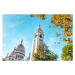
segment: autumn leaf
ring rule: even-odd
[[[60,42],[57,42],[57,44],[60,44]]]
[[[50,25],[49,27],[51,27]]]
[[[56,33],[55,33],[57,37],[61,35]]]
[[[60,27],[60,30],[62,27],[63,31],[63,32],[60,34],[64,36],[62,37],[66,37],[67,39],[71,36],[73,35],[73,29],[72,31],[73,27],[73,15],[71,14],[52,14],[52,16],[50,20],[50,23],[53,23],[53,26],[48,26],[54,28],[55,27],[56,28]],[[39,18],[40,19],[45,20],[45,14],[31,14],[30,17],[35,17],[35,16]],[[56,33],[55,33],[57,37],[61,35]],[[64,40],[63,38],[63,42],[66,42],[65,38]],[[58,32],[61,32],[59,30],[58,28]],[[69,42],[71,40],[66,40]]]

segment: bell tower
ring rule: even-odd
[[[34,35],[33,36],[32,50],[31,55],[31,60],[33,60],[33,56],[35,52],[36,53],[39,45],[43,44],[44,42],[44,35],[42,30],[40,26],[40,23],[35,31]]]

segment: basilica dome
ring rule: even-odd
[[[21,44],[17,45],[14,49],[16,51],[20,52],[25,53],[25,49],[22,43],[22,42],[21,40]]]
[[[18,49],[26,51],[25,50],[25,49],[23,45],[21,44],[18,45],[14,48],[17,49],[18,51]]]

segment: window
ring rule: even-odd
[[[40,45],[43,44],[43,41],[40,39],[39,38]]]
[[[22,57],[23,59],[23,56]]]
[[[42,35],[40,35],[40,38],[42,38]]]
[[[19,59],[19,54],[18,57]]]
[[[14,60],[13,58],[12,60]]]
[[[17,54],[16,57],[17,59]]]
[[[39,39],[40,42],[43,42],[41,41],[43,40]]]
[[[38,35],[35,35],[35,39],[37,36]]]
[[[20,57],[21,59],[21,56]]]
[[[11,58],[8,59],[11,60]]]

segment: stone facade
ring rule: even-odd
[[[22,43],[23,41],[22,39],[21,44],[17,45],[11,53],[10,56],[8,53],[7,56],[3,59],[6,61],[23,61],[25,56],[25,49]]]
[[[33,60],[33,56],[35,52],[36,53],[39,45],[40,45],[44,43],[44,35],[42,30],[40,26],[40,23],[35,31],[34,35],[33,36],[33,40],[32,49],[31,56],[31,60]]]
[[[42,30],[40,26],[40,23],[35,31],[34,35],[33,36],[32,50],[30,54],[29,53],[29,57],[25,60],[30,61],[28,60],[33,60],[33,56],[35,52],[36,53],[39,45],[43,44],[44,42],[44,35]],[[3,59],[6,61],[23,61],[25,56],[25,49],[22,43],[23,41],[22,39],[21,44],[17,45],[14,49],[10,54],[11,55],[7,54],[7,56]]]

